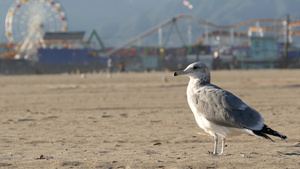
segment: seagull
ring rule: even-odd
[[[210,72],[207,66],[200,62],[196,62],[187,66],[187,68],[183,70],[174,72],[174,76],[185,75],[189,76],[190,80],[187,89],[187,100],[199,127],[209,134],[214,137],[214,150],[213,154],[217,156],[217,149],[218,137],[222,137],[222,144],[221,155],[224,154],[225,140],[227,136],[237,135],[239,134],[246,133],[273,141],[267,134],[279,137],[283,139],[287,138],[286,136],[270,128],[264,124],[264,118],[254,109],[245,104],[241,99],[229,92],[217,86],[210,83]]]

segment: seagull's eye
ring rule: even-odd
[[[197,69],[201,69],[203,67],[199,66],[194,66],[193,69],[196,70]]]

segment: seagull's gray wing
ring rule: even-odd
[[[253,130],[260,130],[263,126],[264,120],[262,116],[255,110],[248,106],[240,99],[231,93],[216,86],[212,85],[207,85],[199,88],[199,89],[195,94],[193,100],[194,104],[202,115],[208,120],[216,124],[223,126],[238,128],[245,128]]]

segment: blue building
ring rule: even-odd
[[[279,58],[278,59],[279,56],[277,48],[277,38],[275,37],[251,37],[250,40],[250,48],[249,55],[247,59],[248,65],[247,63],[247,68],[274,68],[277,66]]]
[[[247,69],[252,69],[271,68],[275,68],[279,66],[280,55],[278,49],[278,47],[277,38],[273,37],[250,37],[249,40],[249,46],[246,46],[234,47],[231,49],[233,54],[235,58],[235,66],[236,68]]]

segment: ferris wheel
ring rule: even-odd
[[[68,30],[68,26],[66,13],[63,8],[61,4],[58,0],[15,0],[9,9],[6,16],[5,23],[6,36],[8,39],[8,45],[15,44],[15,50],[21,53],[25,53],[31,50],[35,50],[39,48],[45,48],[46,46],[43,37],[46,32],[59,32]]]

